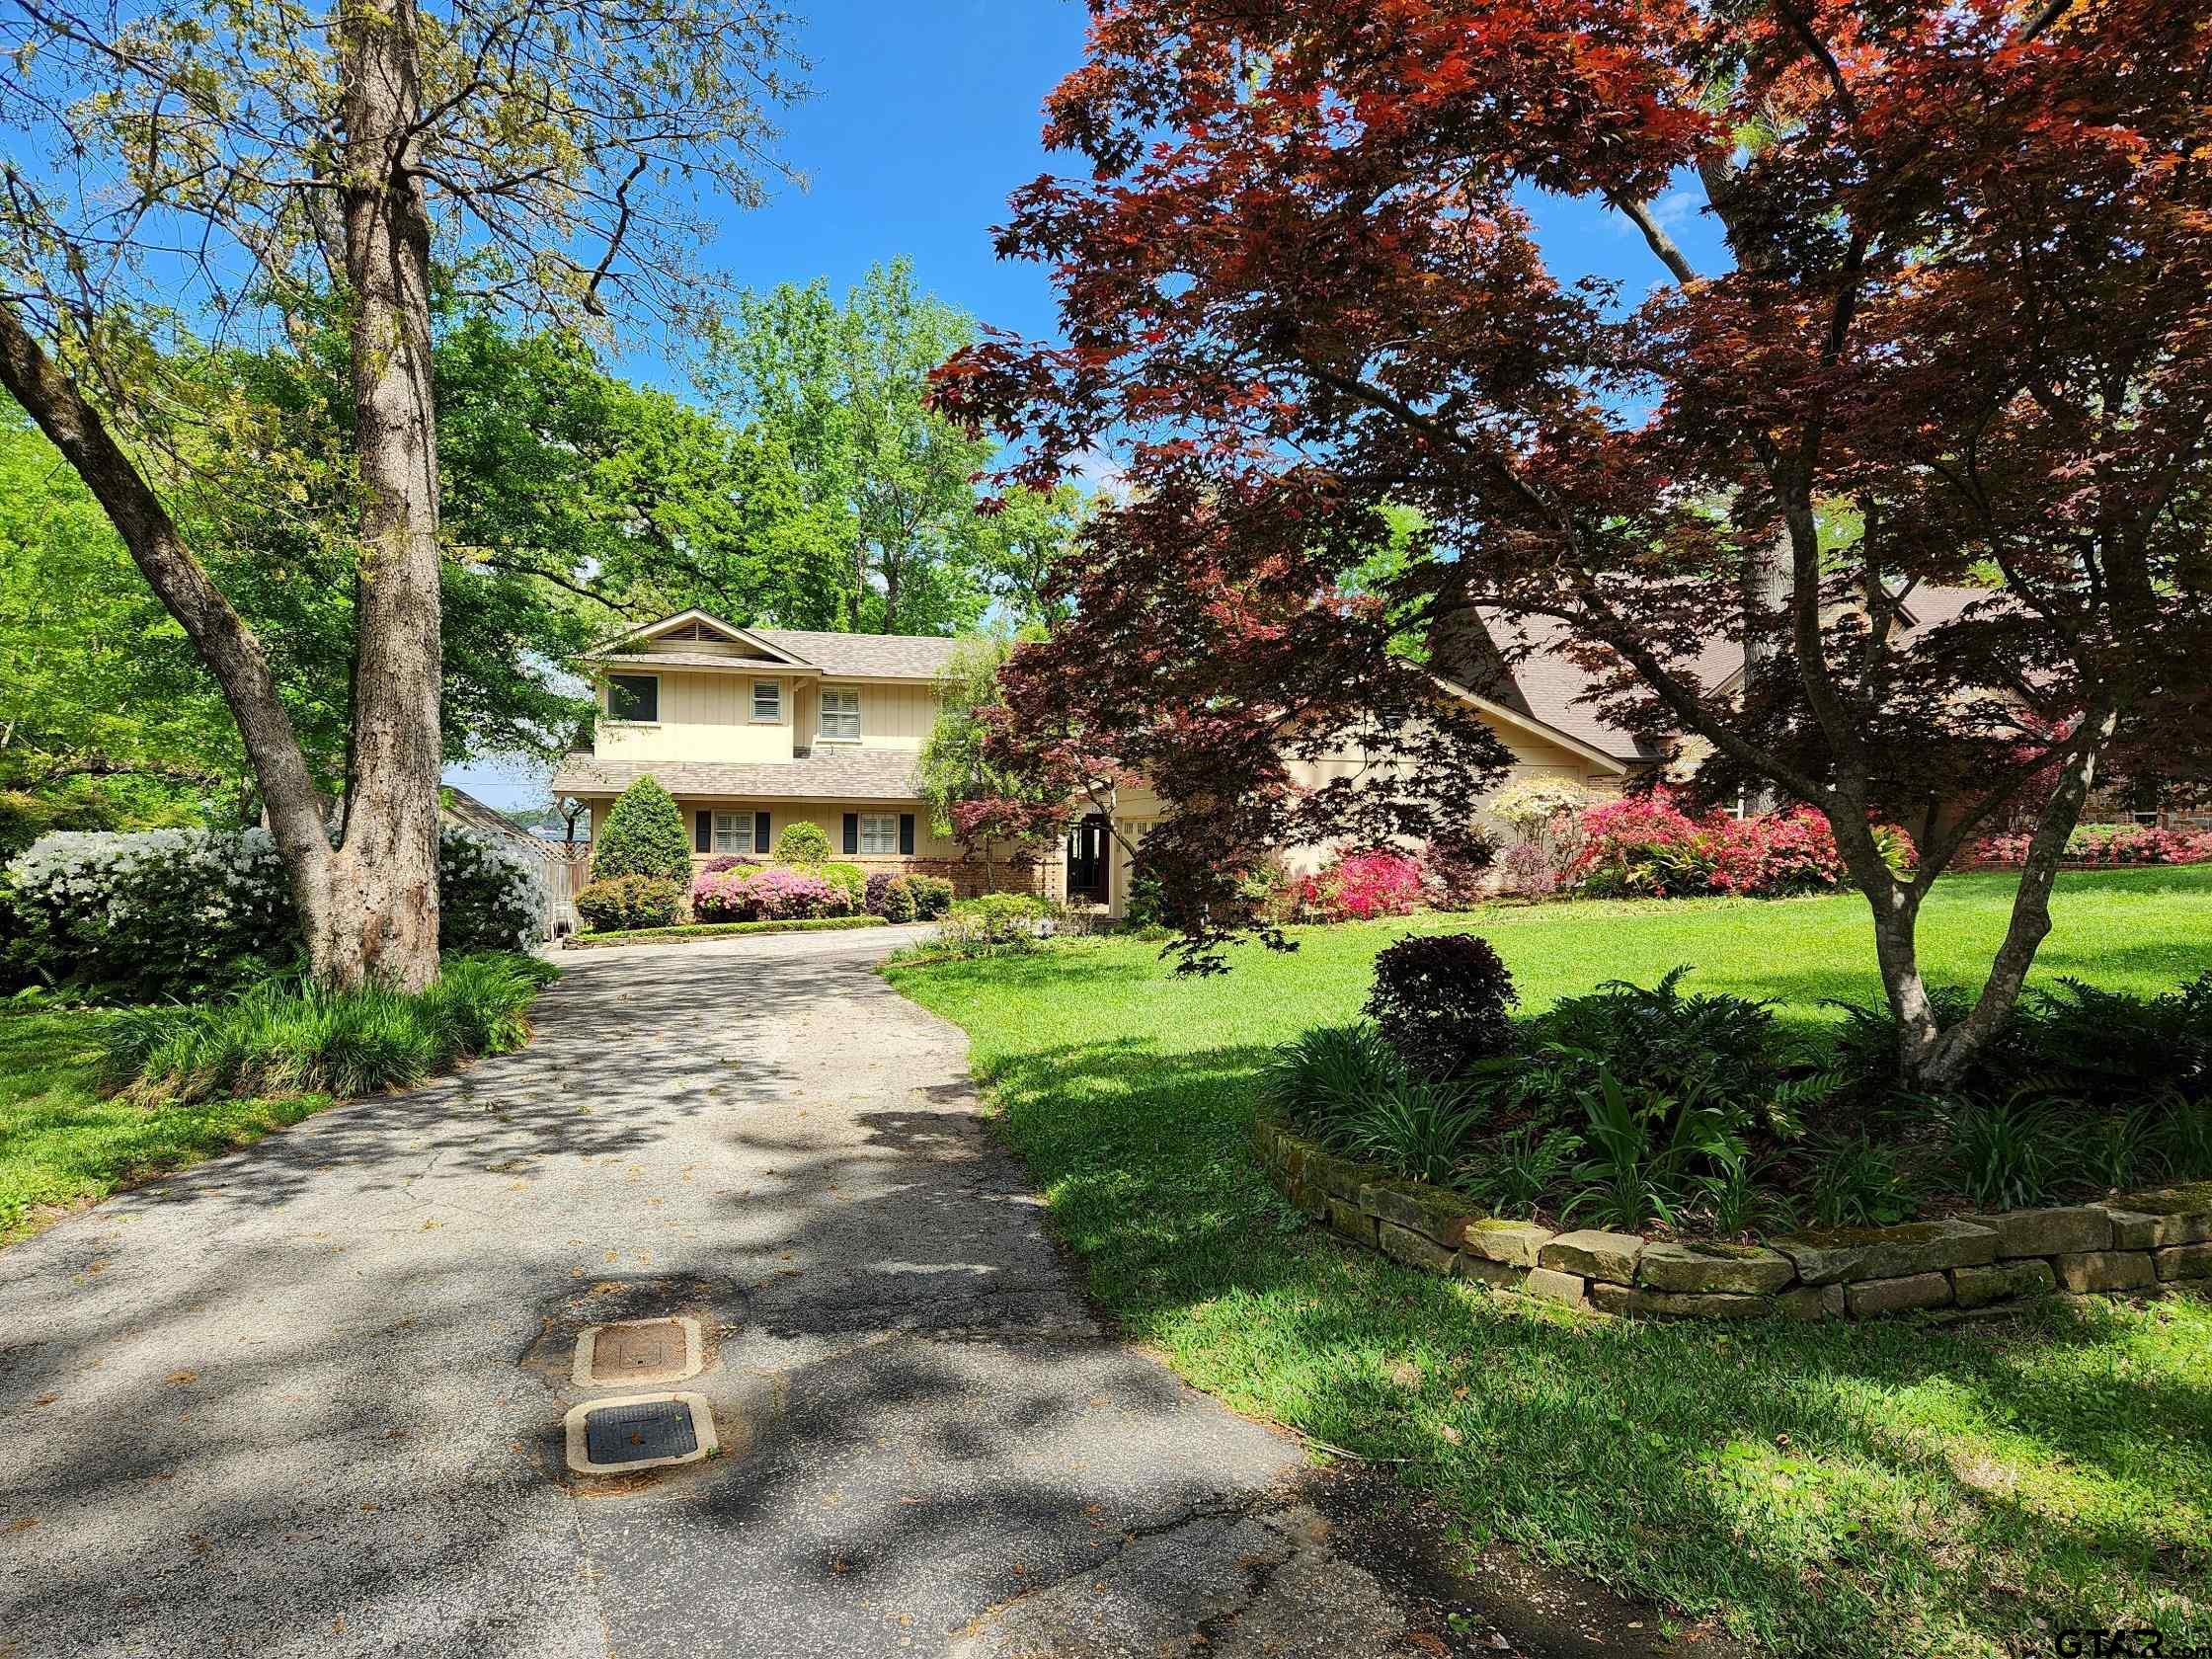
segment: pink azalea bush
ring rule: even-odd
[[[844,913],[851,906],[846,892],[818,876],[783,867],[738,868],[702,872],[693,881],[690,894],[693,917],[703,922],[800,919]]]
[[[1665,790],[1606,802],[1583,813],[1584,846],[1561,880],[1589,897],[1681,897],[1704,894],[1767,897],[1822,891],[1838,887],[1846,877],[1843,860],[1826,818],[1804,806],[1738,820],[1717,811],[1694,818]],[[1877,826],[1876,836],[1893,868],[1910,868],[1917,855],[1909,837],[1894,826]]]
[[[1317,874],[1305,877],[1300,884],[1300,908],[1307,916],[1327,922],[1413,913],[1424,905],[1424,874],[1419,858],[1399,852],[1377,850],[1339,856]]]
[[[2065,856],[2069,861],[2102,866],[2171,865],[2212,861],[2212,832],[2191,832],[2147,826],[2078,826],[2069,837]],[[1974,857],[1980,862],[2014,864],[2024,862],[2031,837],[2025,833],[1984,836],[1976,842]]]

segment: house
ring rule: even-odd
[[[946,876],[964,896],[995,885],[1124,910],[1131,849],[1161,816],[1161,804],[1145,788],[1122,788],[1103,811],[1082,815],[1041,869],[1027,861],[965,859],[956,843],[934,833],[912,770],[935,718],[935,680],[958,643],[951,639],[739,627],[694,609],[631,632],[587,658],[601,706],[594,749],[566,757],[553,787],[588,804],[594,837],[616,796],[648,772],[669,788],[691,830],[696,860],[719,853],[765,854],[788,823],[816,823],[841,856],[871,870]],[[1507,783],[1540,775],[1575,782],[1595,794],[1619,794],[1636,775],[1686,762],[1698,746],[1675,733],[1632,733],[1607,722],[1596,707],[1597,679],[1566,656],[1558,623],[1476,611],[1458,637],[1435,640],[1431,666],[1440,694],[1467,701],[1515,757]],[[1987,591],[1920,588],[1909,596],[1896,625],[1911,630],[1950,620]],[[1716,637],[1695,669],[1706,689],[1725,696],[1742,678],[1741,647]],[[1374,763],[1351,751],[1299,766],[1298,781],[1313,786]],[[1289,848],[1285,855],[1295,870],[1316,867],[1326,848]]]
[[[742,627],[691,609],[625,634],[585,658],[600,706],[593,749],[565,756],[553,789],[587,804],[595,840],[615,798],[640,777],[651,773],[670,791],[691,832],[695,862],[716,854],[767,854],[784,828],[800,821],[820,826],[837,855],[872,872],[930,874],[950,879],[963,896],[981,892],[986,883],[1036,892],[1040,875],[1032,864],[963,859],[959,845],[934,833],[912,770],[935,719],[935,681],[959,642],[952,639]]]

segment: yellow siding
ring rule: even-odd
[[[799,687],[797,741],[801,747],[822,745],[819,690],[823,688],[853,689],[859,693],[860,737],[857,747],[918,750],[933,726],[936,706],[933,686],[924,682],[908,683],[841,680],[828,676],[819,682],[803,681]]]
[[[595,753],[608,759],[748,762],[790,761],[793,757],[793,679],[779,678],[784,690],[780,720],[760,723],[751,718],[752,675],[706,672],[659,671],[659,719],[649,723],[616,722],[600,717],[595,740]]]

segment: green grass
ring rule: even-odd
[[[100,1012],[58,1011],[0,1014],[0,1244],[25,1236],[71,1207],[101,1198],[154,1171],[177,1167],[252,1142],[330,1104],[328,1096],[309,1095],[144,1107],[102,1095],[96,1085],[104,1029],[118,1016]]]
[[[1677,962],[1698,964],[1692,986],[1785,1000],[1784,1018],[1810,1026],[1837,1017],[1819,998],[1878,995],[1862,905],[1841,898],[1785,902],[1617,903],[1521,908],[1301,932],[1294,955],[1238,949],[1228,976],[1179,981],[1138,940],[1075,941],[1033,955],[894,965],[895,984],[972,1033],[974,1060],[1102,1304],[1197,1385],[1325,1442],[1382,1460],[1455,1512],[1470,1544],[1498,1537],[1782,1652],[1829,1655],[1992,1655],[2046,1650],[2065,1625],[2157,1624],[2172,1648],[2212,1641],[2212,1306],[2199,1300],[2041,1310],[1998,1326],[1673,1325],[1585,1319],[1341,1249],[1274,1197],[1246,1147],[1255,1076],[1272,1047],[1310,1025],[1356,1013],[1378,949],[1413,928],[1480,930],[1512,967],[1529,1009],[1618,976],[1648,983]],[[2038,972],[2152,993],[2212,966],[2212,869],[2068,874]],[[1922,940],[1931,976],[1970,984],[2003,930],[2009,877],[1950,878],[1928,907]]]
[[[888,925],[884,916],[856,915],[715,923],[692,923],[646,929],[588,931],[571,935],[565,943],[571,948],[612,947],[706,937],[783,932],[849,929]]]

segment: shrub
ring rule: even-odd
[[[1558,871],[1551,853],[1540,843],[1522,840],[1506,848],[1499,865],[1505,886],[1513,892],[1532,897],[1541,897],[1552,893],[1558,885]]]
[[[1571,832],[1571,826],[1589,805],[1589,792],[1582,784],[1570,779],[1533,775],[1507,784],[1482,804],[1484,812],[1513,830],[1519,842],[1537,843]]]
[[[295,973],[273,976],[229,998],[193,1005],[166,1005],[125,1010],[103,1028],[101,1072],[106,1087],[142,1102],[194,1102],[225,1096],[317,1093],[348,1097],[411,1085],[466,1057],[507,1052],[527,1039],[527,1006],[558,971],[531,957],[498,954],[447,960],[436,983],[418,995],[379,988],[337,992],[316,988]]]
[[[1339,1124],[1343,1146],[1352,1156],[1384,1164],[1416,1180],[1442,1184],[1451,1183],[1470,1152],[1486,1116],[1481,1105],[1471,1100],[1464,1086],[1449,1081],[1400,1078],[1376,1088]]]
[[[707,858],[699,863],[697,867],[699,873],[717,874],[736,869],[755,869],[767,867],[768,860],[750,855],[731,854],[719,854]]]
[[[691,845],[675,804],[665,788],[650,775],[640,777],[618,797],[594,842],[591,870],[594,882],[626,876],[638,876],[683,882],[691,875]]]
[[[1668,898],[1708,894],[1769,897],[1833,889],[1844,880],[1845,868],[1828,820],[1804,806],[1737,820],[1717,811],[1696,819],[1679,807],[1670,792],[1661,789],[1597,805],[1582,815],[1583,846],[1562,877],[1588,896]],[[1916,854],[1909,837],[1894,826],[1877,826],[1874,833],[1886,859],[1899,871],[1910,868]]]
[[[1815,1224],[1829,1227],[1896,1224],[1912,1213],[1914,1201],[1910,1185],[1900,1171],[1894,1152],[1861,1131],[1818,1145],[1804,1184]]]
[[[938,920],[947,913],[954,902],[955,888],[949,879],[916,874],[906,878],[913,902],[916,920]]]
[[[1345,1126],[1372,1096],[1404,1080],[1403,1065],[1373,1023],[1362,1021],[1353,1024],[1312,1028],[1275,1051],[1260,1077],[1262,1103],[1294,1127],[1341,1149],[1345,1146]]]
[[[938,944],[958,955],[983,955],[1033,949],[1054,918],[1053,908],[1034,897],[1004,893],[993,893],[952,904],[939,925]]]
[[[1461,1181],[1462,1188],[1501,1215],[1529,1215],[1563,1185],[1584,1146],[1583,1138],[1564,1129],[1529,1125],[1501,1139],[1494,1153],[1475,1159]]]
[[[287,879],[270,832],[161,830],[126,832],[64,832],[44,836],[0,875],[0,982],[62,984],[89,994],[133,999],[197,997],[226,990],[299,960],[303,944]],[[525,948],[542,933],[546,901],[536,860],[499,837],[450,827],[440,833],[440,944],[458,950]]]
[[[1412,1072],[1433,1076],[1456,1076],[1477,1062],[1503,1053],[1512,1038],[1507,1010],[1519,1000],[1509,972],[1488,942],[1470,933],[1407,937],[1386,948],[1376,958],[1374,983],[1365,1010]]]
[[[739,903],[743,912],[729,919],[778,920],[843,914],[847,904],[843,892],[818,875],[794,869],[772,868],[754,874],[743,886]]]
[[[862,907],[869,913],[881,915],[884,895],[893,881],[905,879],[888,871],[876,871],[867,876]]]
[[[589,883],[578,894],[575,902],[579,912],[591,929],[597,931],[645,929],[673,925],[683,901],[684,888],[671,879],[629,875]]]
[[[796,866],[812,867],[826,864],[832,854],[827,832],[818,825],[808,821],[796,821],[785,826],[775,838],[773,853],[779,863]]]
[[[914,895],[910,882],[905,876],[895,876],[889,880],[879,897],[879,906],[877,912],[893,923],[907,923],[914,920],[917,912]]]
[[[1302,908],[1322,921],[1336,921],[1407,914],[1420,908],[1424,898],[1422,868],[1418,858],[1384,849],[1341,855],[1317,874],[1304,879],[1301,892]]]
[[[2049,1202],[2064,1176],[2062,1146],[2051,1104],[2016,1096],[2009,1101],[1969,1106],[1959,1114],[1951,1129],[1949,1152],[1952,1171],[1962,1192],[1983,1209],[2030,1208]]]
[[[2109,866],[2188,864],[2212,860],[2212,832],[2190,832],[2146,826],[2082,825],[2070,832],[2064,856],[2071,861]],[[2008,833],[1981,837],[1974,845],[1976,861],[2010,864],[2023,863],[2032,839],[2027,833]]]
[[[1429,839],[1420,855],[1432,903],[1442,909],[1471,909],[1484,899],[1486,879],[1498,856],[1496,840],[1476,829]]]
[[[820,875],[843,895],[845,911],[858,912],[864,908],[868,875],[861,865],[848,862],[827,862],[812,872]]]

